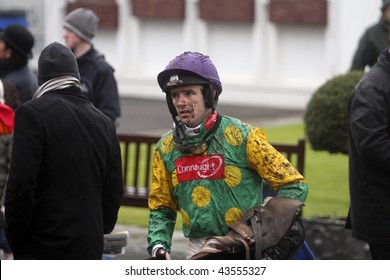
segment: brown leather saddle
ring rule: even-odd
[[[297,209],[303,205],[301,201],[285,198],[279,198],[275,197],[270,200],[264,205],[258,205],[251,208],[236,222],[231,226],[231,230],[224,236],[216,236],[208,237],[203,239],[203,247],[190,259],[218,259],[219,254],[228,254],[228,258],[235,259],[286,259],[291,258],[293,254],[302,244],[304,240],[304,229],[301,221],[297,214]]]

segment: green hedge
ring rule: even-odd
[[[320,151],[327,151],[336,154],[338,153],[347,154],[348,148],[348,125],[347,127],[348,104],[350,95],[356,85],[363,75],[363,71],[353,71],[346,74],[334,77],[317,89],[310,100],[308,104],[304,115],[305,133],[313,150]]]

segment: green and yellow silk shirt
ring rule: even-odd
[[[183,154],[175,148],[173,137],[173,130],[162,136],[156,147],[153,160],[152,180],[148,204],[150,211],[148,241],[148,251],[150,252],[155,244],[162,244],[169,252],[171,247],[171,240],[176,220],[177,209],[181,212],[183,224],[182,226],[184,235],[189,238],[199,238],[207,236],[224,235],[229,231],[229,226],[239,219],[250,207],[263,203],[263,179],[277,192],[278,197],[287,197],[305,202],[308,189],[303,177],[284,156],[277,151],[269,144],[263,131],[259,128],[253,127],[234,118],[222,115],[220,124],[207,140],[208,148],[203,154],[197,155]],[[190,142],[197,142],[201,141],[209,128],[206,120],[202,127],[199,135],[185,138]]]

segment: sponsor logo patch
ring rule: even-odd
[[[201,179],[205,180],[214,179],[223,179],[225,175],[224,168],[224,154],[216,154],[214,155],[202,155],[183,157],[176,160],[175,159],[176,173],[179,182],[184,182],[192,180]]]

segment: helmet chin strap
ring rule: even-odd
[[[175,124],[175,127],[180,127],[181,133],[183,136],[184,138],[184,135],[192,136],[196,135],[196,133],[192,131],[198,130],[202,124],[208,117],[210,115],[214,113],[215,111],[215,109],[211,109],[209,113],[207,113],[207,114],[200,124],[195,127],[189,127],[182,122],[177,114],[175,115],[172,114],[173,120]],[[185,130],[183,129],[183,125],[186,129]],[[176,110],[175,111],[176,113]]]
[[[176,135],[180,138],[178,139],[182,145],[187,145],[187,142],[185,138],[185,134],[181,125],[182,123],[179,116],[177,114],[176,116],[172,115],[173,120],[175,124],[175,129],[174,127],[175,133],[174,135]]]
[[[181,121],[178,116],[172,118],[175,124],[173,139],[174,137],[175,146],[181,153],[186,154],[202,154],[208,149],[209,141],[209,136],[218,128],[222,118],[220,115],[215,112],[217,115],[215,122],[211,128],[206,133],[201,141],[194,143],[188,143],[185,137],[185,131],[183,130],[183,126]],[[215,113],[212,109],[211,114]]]

